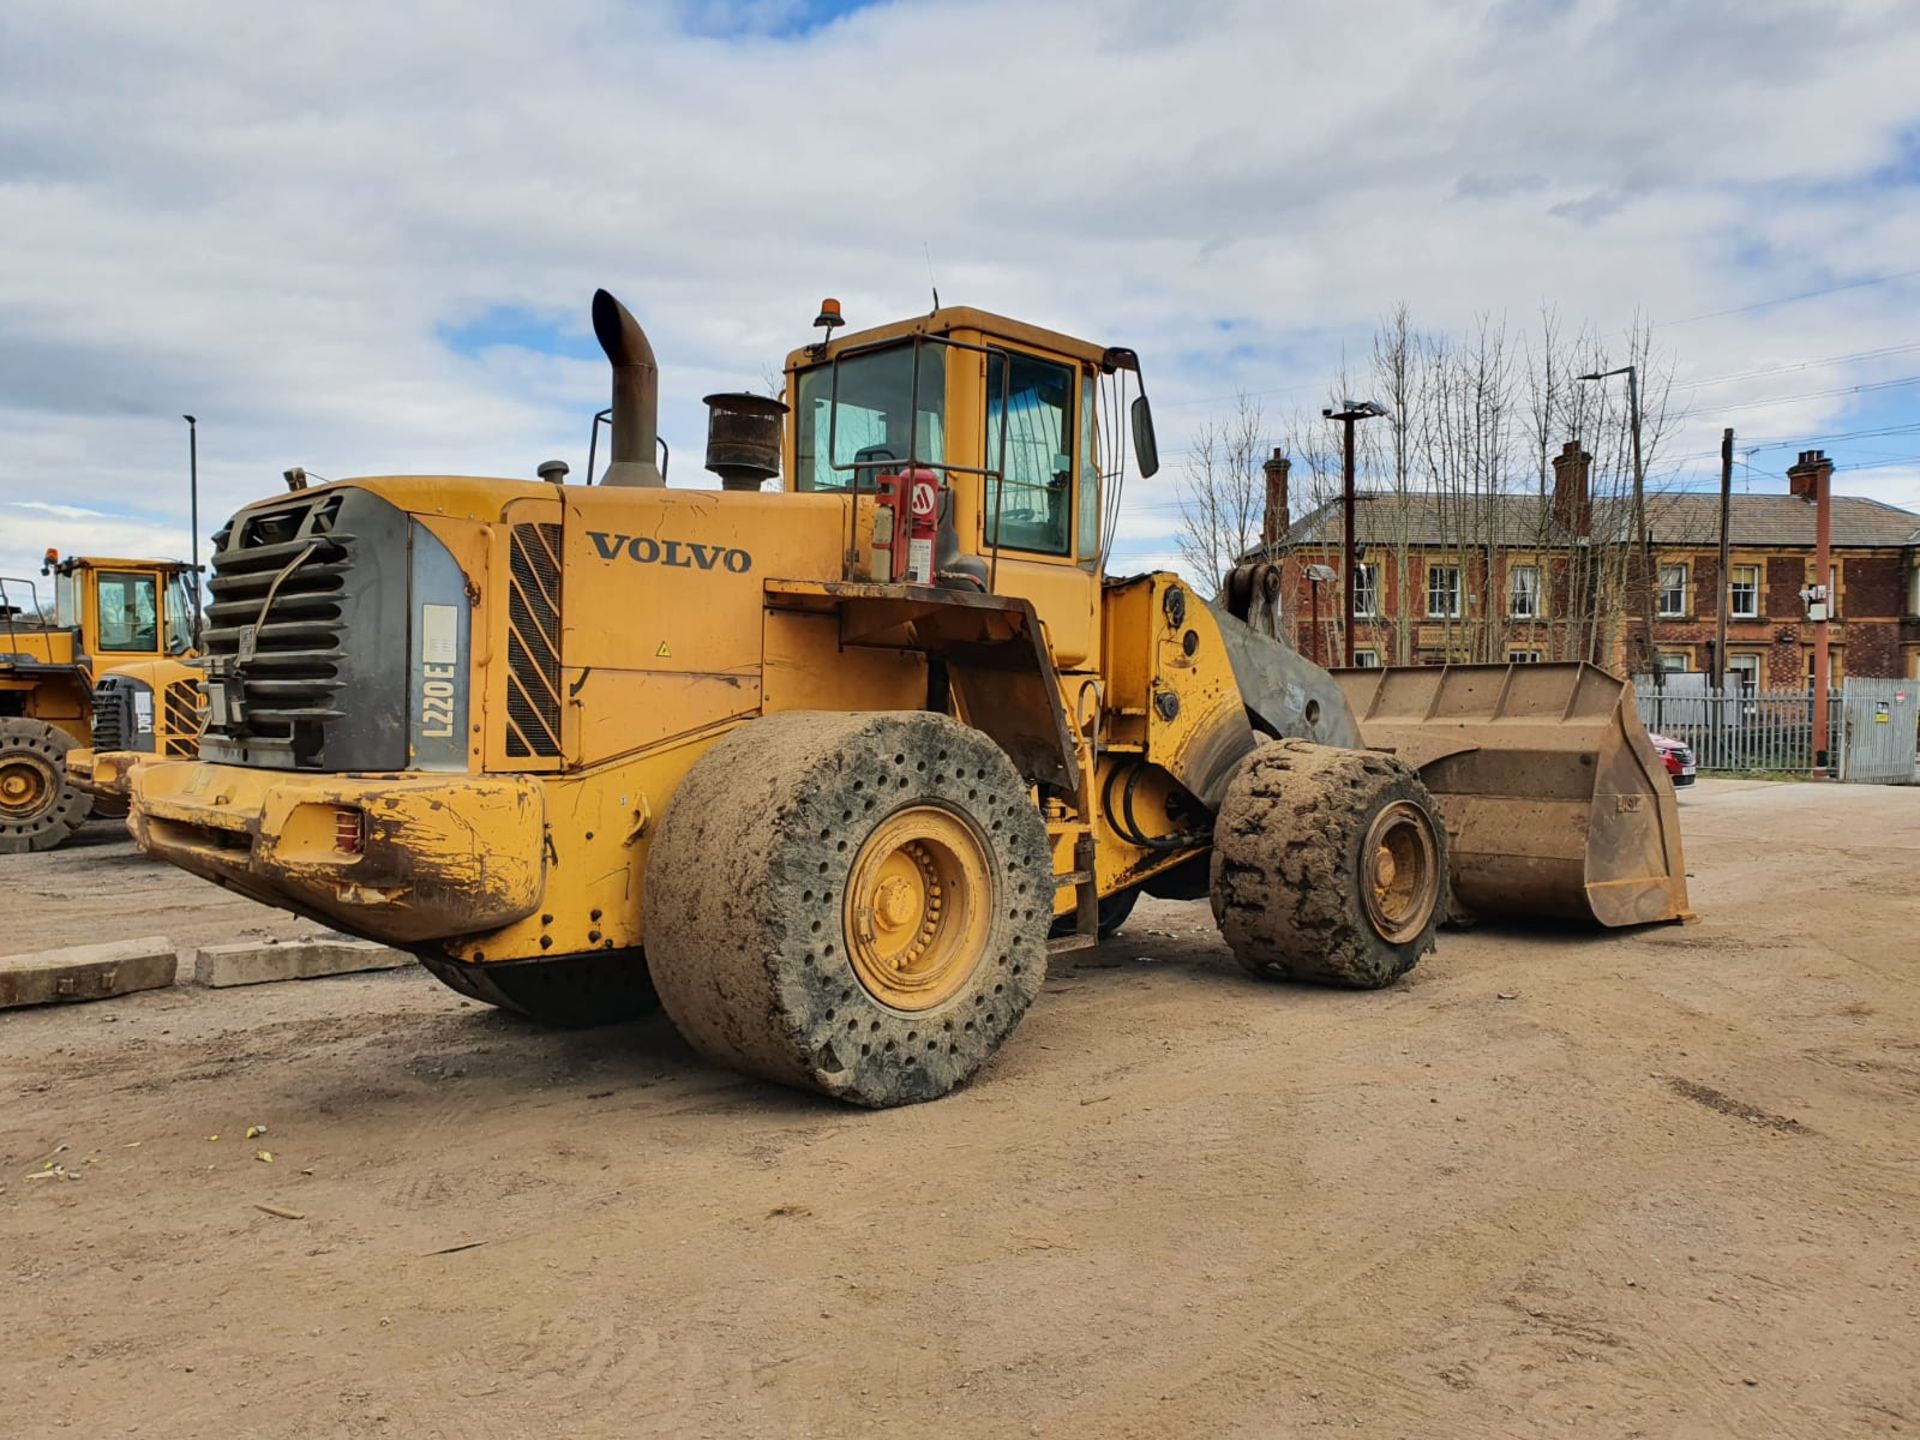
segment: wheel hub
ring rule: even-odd
[[[23,757],[0,758],[0,812],[14,820],[30,819],[45,807],[55,788],[51,778],[43,766]]]
[[[969,821],[938,806],[914,806],[891,815],[870,834],[857,853],[849,875],[844,917],[849,959],[862,985],[881,1003],[897,1010],[920,1011],[939,1005],[961,989],[982,957],[989,926],[993,873],[986,844]]]
[[[1438,848],[1429,814],[1420,806],[1408,801],[1395,801],[1376,814],[1361,847],[1366,869],[1362,889],[1369,921],[1380,936],[1391,944],[1404,943],[1423,932],[1440,898]]]

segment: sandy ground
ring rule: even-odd
[[[999,1062],[968,1090],[933,1105],[869,1115],[737,1079],[695,1061],[663,1022],[589,1034],[550,1034],[461,1000],[411,971],[219,993],[188,989],[0,1017],[0,1413],[13,1433],[181,1436],[1533,1436],[1842,1436],[1912,1433],[1920,1424],[1920,791],[1706,782],[1682,800],[1700,924],[1605,937],[1531,927],[1452,933],[1405,985],[1377,995],[1318,992],[1244,980],[1215,940],[1204,905],[1150,904],[1091,962],[1061,968]],[[198,915],[216,939],[282,922],[102,845],[89,856],[0,858],[0,949],[79,929],[184,933]],[[51,1158],[84,1178],[28,1181]]]

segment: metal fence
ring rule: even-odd
[[[1813,697],[1807,692],[1708,688],[1705,674],[1686,673],[1665,675],[1663,685],[1655,685],[1652,676],[1635,677],[1635,694],[1640,717],[1648,729],[1688,744],[1701,771],[1808,773],[1813,767]],[[1920,716],[1920,686],[1912,682],[1848,680],[1829,700],[1829,762],[1840,779],[1876,783],[1903,783],[1916,779],[1916,718]]]

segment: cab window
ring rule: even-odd
[[[1069,555],[1074,482],[1072,450],[1074,369],[1028,355],[995,351],[988,357],[985,467],[992,469],[1004,462],[1003,480],[986,479],[983,544],[1061,556]]]
[[[187,587],[188,582],[185,576],[177,574],[169,579],[166,589],[166,628],[168,643],[168,653],[178,655],[189,649],[195,638],[192,633],[191,597]]]
[[[1095,559],[1099,552],[1099,478],[1096,433],[1095,385],[1090,373],[1083,372],[1081,378],[1080,482],[1077,557],[1082,560]]]
[[[803,372],[797,378],[796,489],[803,491],[844,491],[852,484],[857,466],[861,488],[871,491],[874,477],[915,461],[923,465],[944,465],[945,347],[933,343],[920,346],[916,396],[914,347],[910,344],[861,354]],[[834,371],[838,368],[837,399]]]
[[[103,571],[98,574],[97,595],[99,622],[99,648],[104,651],[156,653],[159,649],[156,583],[153,575]]]

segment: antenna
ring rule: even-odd
[[[923,251],[925,255],[929,276],[929,280],[933,301],[933,310],[937,311],[940,307],[940,303],[932,258],[929,243],[923,239]]]

